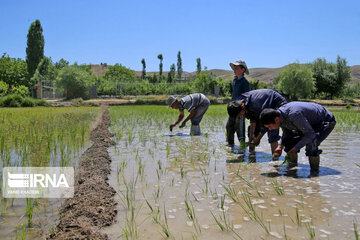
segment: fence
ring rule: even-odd
[[[37,94],[39,99],[59,99],[64,97],[64,93],[61,91],[57,90],[55,86],[54,85],[55,80],[44,80],[38,83],[38,92]]]

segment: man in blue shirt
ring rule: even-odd
[[[297,164],[297,154],[302,147],[306,146],[306,156],[308,156],[310,165],[312,171],[318,171],[320,159],[319,155],[323,152],[317,148],[327,137],[333,130],[336,124],[335,118],[331,112],[319,104],[306,102],[291,102],[281,106],[278,110],[270,109],[264,109],[260,115],[260,119],[264,126],[271,130],[281,127],[283,131],[280,145],[275,150],[274,155],[280,156],[283,149],[284,149],[290,159],[290,164]]]
[[[233,81],[232,90],[232,101],[237,99],[244,93],[250,91],[250,86],[248,80],[244,76],[244,74],[249,74],[249,70],[244,60],[239,60],[233,63],[230,63],[230,67],[233,69],[235,76]],[[229,116],[226,126],[227,136],[227,141],[229,145],[234,145],[234,135],[236,131],[239,142],[245,141],[245,121],[244,117],[235,116],[235,117]]]
[[[270,131],[260,123],[260,113],[266,108],[278,109],[278,108],[287,103],[286,99],[279,93],[273,90],[269,89],[257,89],[259,90],[254,90],[244,93],[240,96],[238,100],[230,102],[227,108],[229,116],[235,117],[240,115],[240,117],[244,116],[250,120],[250,124],[248,132],[249,142],[251,143],[249,147],[250,151],[254,151],[256,146],[260,143],[260,141],[267,131],[268,134],[268,141],[271,146],[272,154],[278,146],[278,141],[280,138],[279,133],[279,129],[275,129]]]
[[[196,94],[191,94],[184,97],[179,100],[177,100],[174,96],[170,96],[167,100],[168,106],[174,109],[179,109],[180,113],[176,122],[170,125],[170,131],[179,123],[181,122],[184,117],[184,109],[187,109],[190,114],[188,116],[181,124],[180,127],[181,128],[185,126],[187,121],[191,119],[191,124],[190,135],[200,135],[201,133],[199,125],[202,119],[210,104],[209,99],[204,95],[200,93],[194,93]]]

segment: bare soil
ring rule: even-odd
[[[60,219],[54,232],[49,235],[47,239],[107,239],[107,235],[100,232],[101,228],[112,224],[117,213],[116,206],[114,199],[115,191],[108,183],[108,176],[110,173],[110,167],[111,159],[107,149],[112,144],[111,135],[108,129],[110,122],[109,112],[107,106],[103,111],[101,120],[95,129],[91,133],[91,140],[94,144],[85,151],[81,158],[80,164],[75,175],[75,190],[74,197],[66,200],[60,209]]]

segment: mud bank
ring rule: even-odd
[[[107,182],[110,169],[111,158],[107,150],[112,143],[111,134],[108,129],[110,122],[109,112],[106,106],[103,110],[101,120],[95,129],[91,133],[90,139],[93,143],[91,147],[86,150],[82,156],[75,178],[75,190],[74,197],[66,200],[60,209],[60,220],[55,229],[48,237],[48,239],[107,239],[107,235],[100,232],[101,228],[112,224],[117,213],[116,204],[114,200],[115,191]]]

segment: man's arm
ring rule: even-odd
[[[189,115],[188,116],[182,123],[180,126],[180,128],[184,127],[185,126],[187,121],[194,117],[196,113],[197,112],[193,109],[194,110],[191,110]]]
[[[316,136],[316,134],[314,130],[306,118],[306,117],[301,114],[295,114],[297,115],[291,118],[292,120],[293,126],[294,124],[296,128],[303,133],[303,136],[298,143],[294,146],[294,150],[292,149],[290,150],[297,151],[303,147],[307,144],[312,142],[312,141]]]
[[[176,122],[170,125],[170,131],[172,131],[173,127],[175,127],[180,121],[181,123],[181,121],[184,117],[184,111],[180,111],[180,113],[177,120],[176,121]]]

